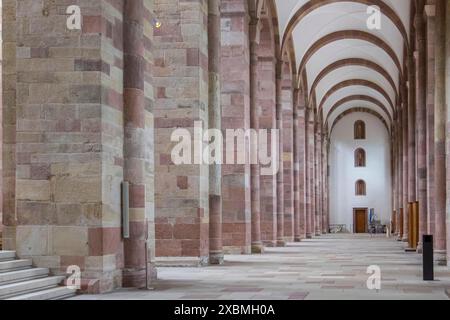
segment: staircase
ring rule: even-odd
[[[14,251],[0,251],[0,300],[55,300],[64,299],[75,295],[76,291],[60,285],[66,278],[62,276],[49,276],[49,269],[45,268],[33,268],[31,259],[17,259]]]

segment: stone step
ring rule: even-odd
[[[16,252],[14,251],[0,251],[0,261],[5,261],[14,260],[16,256]]]
[[[32,260],[28,259],[19,259],[15,260],[5,261],[0,262],[0,273],[2,273],[20,270],[27,269],[32,267]]]
[[[70,289],[66,287],[61,286],[57,287],[21,295],[15,296],[5,300],[59,300],[69,298],[75,295],[76,291],[75,289]]]
[[[47,277],[45,278],[26,281],[4,285],[0,286],[0,299],[5,299],[20,295],[21,295],[53,288],[58,286],[65,278],[60,276],[56,276],[54,277]]]
[[[30,268],[32,269],[27,269],[21,270],[2,273],[0,273],[0,286],[8,284],[15,283],[21,281],[26,281],[40,278],[47,277],[49,273],[49,269],[47,268]]]

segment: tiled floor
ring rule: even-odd
[[[158,280],[151,291],[128,290],[120,290],[113,293],[95,296],[91,295],[78,296],[73,299],[162,299],[166,300],[187,299],[231,299],[235,300],[258,299],[292,299],[296,300],[309,299],[450,299],[445,290],[450,289],[450,267],[435,267],[436,282],[422,282],[421,255],[404,252],[404,244],[384,237],[372,237],[364,235],[328,235],[311,240],[289,245],[284,248],[269,248],[264,255],[240,256],[226,256],[226,265],[200,268],[158,268]],[[378,265],[381,269],[381,291],[369,290],[366,283],[370,275],[366,273],[369,265]]]

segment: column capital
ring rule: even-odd
[[[208,14],[211,15],[216,15],[220,16],[221,11],[220,0],[208,0]]]
[[[254,16],[250,16],[249,23],[249,35],[250,43],[253,44],[259,44],[260,36],[260,29],[261,31],[260,25],[260,21],[259,17]]]
[[[426,17],[429,18],[434,18],[436,14],[436,6],[433,4],[427,4],[429,5],[425,5],[424,12]]]

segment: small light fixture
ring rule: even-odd
[[[161,28],[162,24],[158,19],[154,18],[152,20],[152,25],[156,28],[158,29]]]

